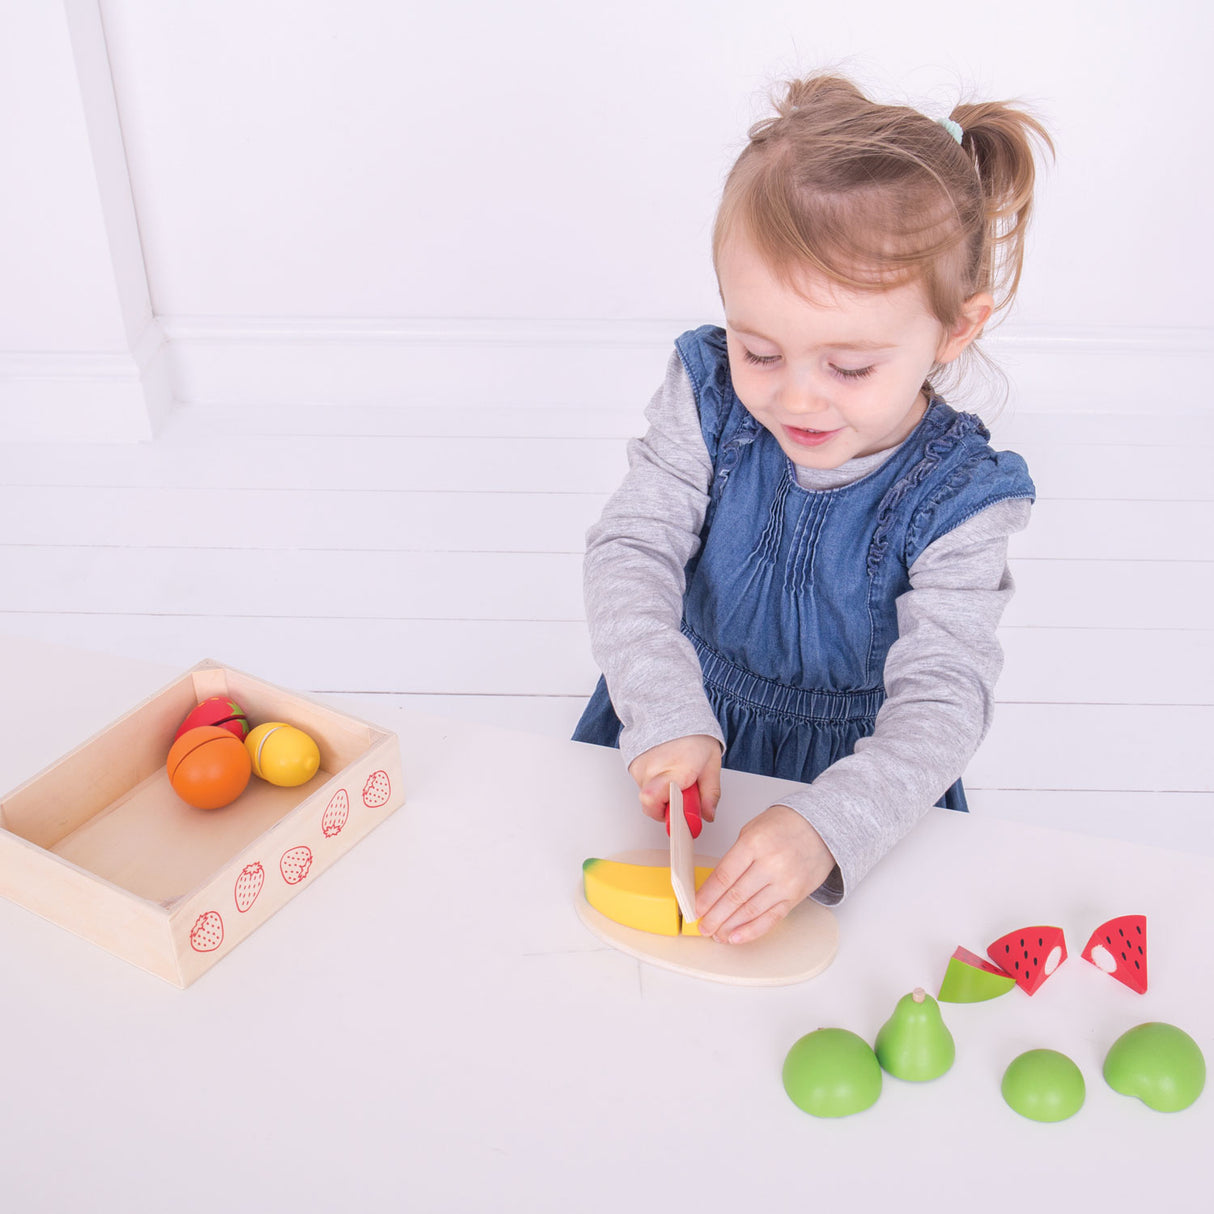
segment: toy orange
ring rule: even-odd
[[[202,726],[190,730],[176,740],[169,751],[166,767],[173,790],[188,804],[201,809],[217,809],[229,804],[243,793],[251,774],[251,761],[243,742],[227,729],[220,726]]]

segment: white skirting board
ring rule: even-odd
[[[27,353],[0,351],[0,427],[7,441],[46,443],[125,443],[152,440],[172,408],[174,387],[169,348],[154,320],[144,329],[133,350],[107,351],[62,351]]]

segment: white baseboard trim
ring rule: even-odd
[[[124,442],[151,440],[173,405],[173,377],[168,343],[157,321],[150,320],[129,351],[86,351],[0,352],[0,437],[11,442]]]
[[[437,406],[627,407],[645,401],[659,382],[674,338],[696,322],[683,320],[590,321],[469,319],[465,320],[166,316],[159,319],[174,352],[176,400],[186,404],[433,404]],[[983,344],[1007,377],[1008,405],[1032,412],[1214,414],[1214,331],[1204,329],[1017,331],[993,333]],[[1003,384],[978,385],[974,388],[989,400],[1003,395]]]

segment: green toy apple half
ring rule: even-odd
[[[1161,1022],[1147,1022],[1129,1030],[1116,1040],[1107,1054],[1103,1068],[1104,1078],[1115,1091],[1125,1095],[1137,1097],[1152,1109],[1167,1112],[1179,1111],[1191,1105],[1203,1090],[1206,1074],[1206,1066],[1203,1054],[1195,1041],[1180,1028]]]
[[[1070,1117],[1082,1107],[1086,1093],[1083,1077],[1077,1065],[1065,1055],[1049,1049],[1035,1049],[1019,1055],[1008,1067],[1003,1077],[1001,1089],[1004,1099],[1012,1109],[1027,1118],[1041,1122],[1056,1122]]]
[[[791,1047],[784,1063],[782,1076],[786,1092],[798,1107],[814,1116],[831,1118],[846,1116],[869,1108],[880,1095],[882,1084],[881,1068],[873,1051],[861,1037],[847,1030],[838,1028],[822,1028],[803,1036]]]

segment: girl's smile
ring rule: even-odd
[[[722,245],[716,269],[725,310],[730,371],[735,391],[747,410],[773,434],[793,463],[814,468],[836,468],[851,459],[895,447],[909,435],[926,412],[927,398],[921,388],[934,366],[953,360],[980,330],[989,313],[986,295],[967,300],[964,316],[951,332],[930,312],[920,283],[912,282],[877,291],[856,291],[805,272],[792,282],[774,272],[742,233],[733,233]]]

